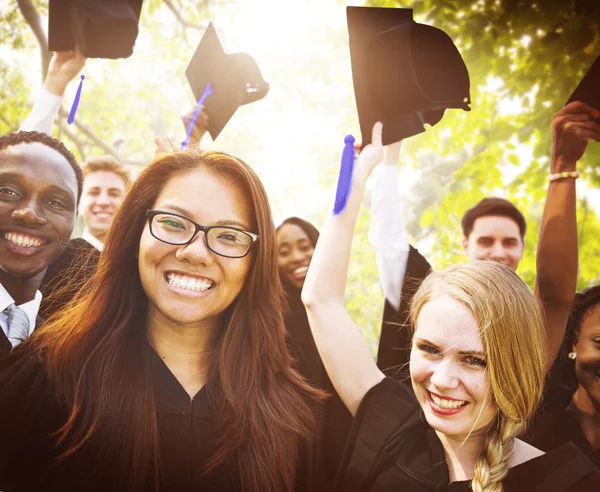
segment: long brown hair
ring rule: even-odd
[[[66,310],[52,319],[30,342],[45,361],[52,381],[70,411],[68,420],[57,436],[64,461],[78,453],[102,454],[118,466],[125,467],[123,484],[131,491],[160,480],[160,458],[151,366],[152,354],[146,339],[146,313],[148,301],[140,281],[136,257],[142,232],[147,223],[146,211],[151,208],[165,185],[175,174],[202,167],[215,174],[231,176],[245,193],[252,208],[253,226],[260,237],[253,255],[251,268],[246,282],[237,298],[224,314],[224,326],[209,369],[206,387],[216,424],[218,438],[214,452],[207,463],[199,463],[208,473],[223,466],[236,468],[242,490],[254,492],[278,492],[292,490],[301,440],[311,438],[316,427],[309,401],[319,396],[292,368],[286,345],[282,308],[283,295],[277,269],[273,222],[267,196],[260,180],[246,163],[224,153],[188,150],[161,156],[147,167],[133,184],[115,218],[96,273]]]

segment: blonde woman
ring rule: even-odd
[[[411,314],[415,328],[410,365],[413,392],[407,387],[388,378],[378,369],[359,333],[344,307],[344,292],[353,230],[368,176],[381,157],[382,124],[375,124],[371,144],[364,149],[355,164],[352,187],[346,209],[331,218],[323,229],[306,279],[302,295],[315,341],[329,375],[339,395],[355,418],[337,479],[336,490],[345,492],[466,491],[485,492],[545,490],[557,492],[600,490],[600,472],[570,443],[546,454],[518,439],[541,400],[545,372],[546,342],[543,317],[535,296],[515,273],[505,266],[491,262],[474,262],[431,274],[420,287],[412,304]]]

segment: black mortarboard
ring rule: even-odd
[[[269,85],[262,77],[259,67],[253,58],[246,53],[226,54],[220,42],[214,26],[210,22],[186,70],[186,76],[196,100],[200,98],[207,84],[211,84],[213,91],[204,104],[204,110],[208,116],[208,130],[213,140],[215,140],[239,106],[260,100],[266,95],[269,89]]]
[[[138,33],[138,26],[143,0],[49,0],[49,51],[66,51],[73,50],[76,44],[86,58],[127,58],[133,53],[133,49]]]
[[[440,121],[446,108],[461,108],[468,111],[470,100],[470,84],[468,71],[460,54],[449,36],[438,28],[413,22],[412,9],[356,7],[347,7],[347,16],[351,61],[355,96],[359,118],[363,145],[370,143],[373,124],[378,121],[383,122],[383,144],[387,145],[423,132],[425,123],[433,125]]]
[[[568,104],[574,101],[581,101],[598,110],[600,110],[600,54],[596,59],[575,90],[568,100],[566,104]]]

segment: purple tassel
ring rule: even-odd
[[[81,75],[81,80],[76,93],[70,112],[68,117],[67,122],[70,126],[74,121],[80,100],[82,90],[83,82],[84,78],[85,80],[85,75]]]
[[[180,145],[185,148],[189,146],[189,140],[197,119],[204,105],[206,98],[211,95],[214,91],[210,83],[208,83],[204,89],[202,94],[197,103],[196,107],[187,127],[186,132],[186,138]]]
[[[338,215],[345,209],[352,186],[352,178],[353,172],[355,151],[354,146],[355,140],[352,135],[347,135],[344,139],[345,144],[342,156],[334,207],[333,214]]]

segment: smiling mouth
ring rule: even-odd
[[[437,406],[442,409],[457,409],[466,406],[469,402],[461,400],[456,400],[452,399],[452,400],[439,397],[430,392],[428,392],[431,399],[435,404]]]
[[[215,282],[205,278],[191,276],[167,272],[165,275],[165,279],[168,284],[179,289],[181,289],[198,292],[206,292],[214,288]]]
[[[16,246],[24,248],[39,248],[48,244],[48,241],[41,239],[41,238],[25,234],[8,232],[4,234],[4,238],[9,242]]]
[[[293,276],[297,277],[301,277],[305,276],[308,270],[308,266],[302,266],[295,269],[291,272]]]

